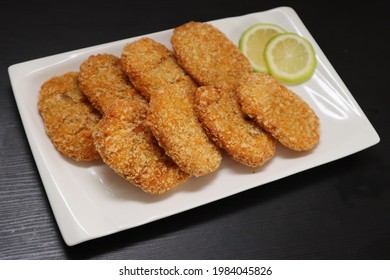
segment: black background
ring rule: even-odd
[[[336,2],[324,1],[201,1],[62,1],[30,1],[25,4],[18,1],[1,1],[0,20],[0,259],[390,259],[389,128],[389,69],[388,38],[390,29],[388,7],[385,1]],[[380,135],[381,141],[378,145],[348,157],[195,209],[136,228],[71,247],[65,246],[56,224],[26,138],[10,84],[7,69],[12,64],[59,53],[172,28],[191,20],[205,21],[262,11],[281,6],[290,6],[296,11]]]

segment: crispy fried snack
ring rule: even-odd
[[[80,65],[80,71],[79,80],[81,89],[95,107],[97,109],[102,113],[115,101],[121,99],[135,99],[145,102],[143,98],[135,89],[122,69],[120,59],[113,55],[109,54],[99,54],[97,55],[92,55]]]
[[[96,111],[82,92],[79,87],[77,72],[69,72],[59,76],[55,76],[48,80],[41,86],[38,104],[38,110],[43,119],[46,132],[57,149],[64,155],[78,161],[87,161],[99,158],[99,155],[94,146],[92,138],[92,132],[102,116]]]
[[[203,86],[197,89],[195,100],[196,106],[195,106],[197,114],[205,129],[212,138],[220,147],[224,149],[237,161],[245,165],[253,167],[261,166],[275,154],[275,139],[263,130],[243,113],[234,90],[226,88],[219,89],[209,86]]]
[[[270,133],[285,146],[293,150],[300,151],[304,151],[312,149],[319,141],[320,137],[319,128],[319,119],[313,110],[303,99],[281,84],[274,78],[267,74],[258,74],[254,73],[245,77],[237,91],[238,95],[243,111],[256,120],[257,123]]]
[[[252,72],[250,62],[230,40],[220,31],[210,24],[195,22],[190,22],[176,28],[175,27],[171,41],[179,63],[199,84],[204,85],[196,92],[196,112],[203,126],[207,132],[218,145],[223,148],[237,161],[248,166],[259,166],[271,158],[275,151],[275,141],[259,127],[249,120],[241,110],[235,91],[241,79]]]
[[[205,175],[217,169],[220,164],[222,156],[218,148],[208,137],[198,120],[194,110],[193,99],[197,86],[193,81],[176,62],[175,56],[165,46],[150,39],[145,38],[124,46],[122,57],[122,64],[131,81],[137,89],[150,99],[150,106],[148,119],[151,129],[159,144],[180,168],[187,173],[197,176]]]
[[[162,148],[158,145],[149,128],[146,124],[146,120],[148,108],[146,104],[133,100],[119,100],[107,109],[102,119],[99,123],[93,135],[95,145],[101,156],[104,162],[124,178],[139,187],[145,192],[153,194],[160,194],[180,184],[188,179],[190,175],[184,172],[167,156]]]
[[[212,172],[217,169],[220,164],[222,157],[217,147],[208,137],[198,120],[194,110],[194,94],[197,88],[192,81],[187,80],[183,80],[171,85],[167,85],[157,92],[152,93],[150,101],[150,109],[148,119],[151,125],[150,127],[159,144],[165,149],[167,154],[179,165],[181,169],[196,176],[200,176]]]
[[[244,75],[252,72],[252,68],[250,62],[230,40],[221,31],[209,24],[197,22],[190,22],[174,29],[171,41],[173,48],[179,63],[190,75],[195,81],[201,85],[208,85],[220,88],[226,86],[233,87],[237,87],[240,79]]]
[[[156,42],[149,38],[143,38],[135,42],[127,44],[124,48],[121,57],[122,66],[125,72],[136,89],[148,100],[150,99],[150,93],[168,84],[173,84],[182,79],[190,79],[183,70],[177,63],[173,53],[167,49],[164,45]]]

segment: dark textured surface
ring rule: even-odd
[[[389,131],[387,123],[390,119],[388,107],[389,102],[387,37],[389,22],[385,1],[358,2],[348,8],[325,1],[198,1],[105,1],[36,1],[27,7],[14,1],[3,1],[0,11],[0,259],[390,259]],[[66,247],[59,233],[24,132],[8,77],[7,68],[12,64],[67,51],[171,28],[191,20],[204,21],[262,11],[279,6],[291,6],[299,15],[380,135],[381,141],[378,145],[348,157],[192,210],[133,229],[72,247]]]

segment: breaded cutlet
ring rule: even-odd
[[[88,161],[96,159],[100,157],[94,146],[92,138],[92,134],[101,117],[100,113],[96,111],[87,98],[79,88],[78,78],[79,72],[68,72],[59,76],[54,76],[42,84],[39,95],[38,108],[40,115],[42,116],[46,132],[56,148],[59,151],[64,155],[77,161]]]
[[[242,112],[241,107],[238,101],[235,90],[227,88],[219,89],[209,86],[203,86],[197,89],[195,100],[195,106],[197,114],[205,129],[212,138],[221,148],[225,149],[232,158],[242,164],[253,167],[260,166],[273,157],[275,150],[275,139],[262,129],[251,119]]]
[[[125,45],[121,59],[124,70],[135,87],[145,96],[150,99],[150,104],[148,121],[151,129],[159,144],[180,168],[191,175],[200,176],[216,170],[220,164],[222,156],[218,148],[207,136],[195,114],[193,100],[197,86],[194,82],[177,63],[173,54],[163,45],[149,38],[145,38]]]
[[[214,142],[212,142],[203,129],[194,111],[194,95],[197,88],[191,80],[183,80],[174,84],[170,84],[163,87],[159,91],[151,93],[150,108],[148,118],[151,130],[161,146],[165,149],[167,154],[185,171],[196,176],[201,176],[213,172],[219,167],[222,157],[220,152]]]
[[[102,119],[99,123],[93,135],[95,145],[105,163],[121,176],[139,187],[145,192],[153,194],[160,194],[182,183],[188,179],[190,175],[182,171],[165,153],[163,149],[159,146],[146,123],[148,108],[146,104],[133,100],[119,100],[107,109]]]
[[[202,87],[196,93],[196,108],[197,114],[203,126],[211,137],[234,159],[243,164],[250,166],[259,166],[271,158],[275,151],[275,141],[259,127],[249,120],[247,116],[241,110],[235,91],[239,84],[241,79],[252,72],[252,68],[250,62],[232,42],[219,30],[210,24],[197,22],[190,22],[174,29],[171,41],[179,63]]]
[[[229,40],[224,33],[210,24],[197,22],[189,22],[174,29],[171,41],[173,48],[179,64],[186,70],[195,81],[201,85],[206,85],[213,86],[218,88],[223,87],[237,87],[242,76],[252,72],[252,68],[249,61],[237,47],[234,43]]]
[[[149,38],[143,38],[125,45],[122,52],[121,59],[123,69],[136,89],[148,100],[150,99],[150,91],[159,90],[163,85],[172,84],[182,79],[188,79],[188,77],[181,67],[177,64],[176,59],[171,51],[170,51],[163,45]]]
[[[320,140],[320,125],[319,118],[311,107],[299,96],[287,88],[270,75],[262,73],[254,73],[245,77],[242,81],[240,86],[237,90],[238,95],[243,111],[247,114],[285,146],[293,150],[300,151],[304,151],[312,149]]]
[[[121,63],[119,58],[111,54],[98,54],[89,56],[80,66],[80,70],[79,81],[81,89],[95,107],[97,109],[102,113],[114,102],[121,99],[135,99],[146,102],[142,96],[137,92],[122,69]]]

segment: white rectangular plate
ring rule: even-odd
[[[318,63],[315,73],[307,83],[290,88],[305,99],[317,113],[321,122],[321,141],[312,152],[300,153],[292,152],[278,145],[275,157],[263,167],[251,168],[238,164],[225,155],[220,168],[214,173],[198,178],[192,178],[187,182],[161,196],[155,196],[144,193],[120,177],[100,161],[80,163],[67,159],[58,153],[45,133],[42,120],[37,109],[38,92],[43,82],[55,75],[59,75],[68,71],[78,71],[80,64],[90,55],[100,53],[110,53],[119,56],[125,44],[141,37],[132,38],[42,58],[10,66],[9,73],[15,97],[27,136],[47,194],[56,219],[66,244],[70,246],[89,240],[134,227],[208,203],[346,156],[371,146],[379,142],[379,137],[367,118],[300,19],[293,9],[286,7],[282,7],[271,10],[237,17],[216,20],[210,22],[226,34],[236,44],[242,32],[251,25],[262,22],[280,25],[288,31],[297,33],[308,39],[313,45],[317,55]],[[170,47],[170,40],[172,29],[161,32],[145,35]]]

